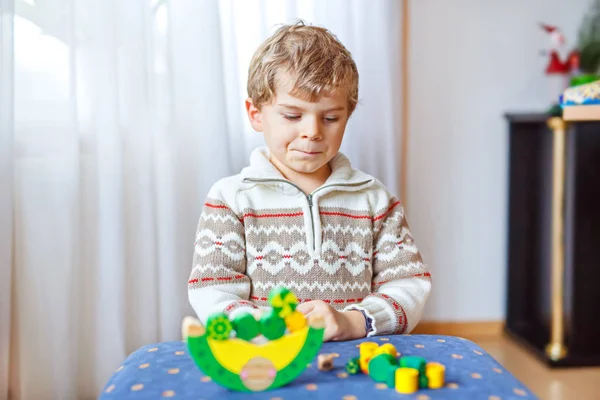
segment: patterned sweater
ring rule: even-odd
[[[354,309],[364,311],[373,321],[373,331],[368,335],[410,332],[419,322],[431,288],[431,278],[411,235],[401,204],[377,179],[351,167],[349,160],[339,152],[330,163],[332,173],[325,183],[308,195],[282,176],[269,160],[268,148],[259,148],[252,152],[249,165],[240,174],[220,180],[211,188],[201,214],[196,235],[193,265],[188,285],[189,300],[201,321],[205,322],[209,314],[220,311],[231,313],[266,307],[268,293],[274,286],[283,285],[295,292],[301,302],[320,299],[340,311]]]

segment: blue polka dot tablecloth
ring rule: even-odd
[[[196,400],[220,399],[258,399],[281,400],[301,399],[354,400],[368,399],[463,400],[487,400],[538,399],[535,395],[480,347],[470,341],[458,337],[427,335],[395,335],[344,342],[330,342],[323,344],[320,353],[336,353],[340,356],[335,359],[333,371],[324,372],[317,369],[316,360],[292,383],[282,388],[265,392],[255,393],[233,392],[214,383],[198,369],[188,354],[186,344],[182,342],[167,342],[145,346],[129,356],[107,382],[99,398],[103,400],[164,399]],[[446,365],[446,385],[440,389],[421,389],[412,395],[403,395],[363,374],[349,375],[345,372],[345,365],[348,360],[359,355],[358,345],[365,340],[393,344],[402,356],[414,355],[424,357],[429,362],[438,362]]]

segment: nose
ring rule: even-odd
[[[319,120],[315,118],[316,119],[310,119],[306,120],[301,132],[301,137],[304,139],[315,140],[319,140],[321,137],[321,129],[320,125]]]

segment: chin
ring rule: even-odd
[[[307,164],[297,160],[293,160],[285,165],[289,168],[299,173],[309,174],[317,171],[323,166],[311,164]]]

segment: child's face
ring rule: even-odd
[[[347,97],[342,90],[330,97],[323,96],[316,102],[310,102],[302,100],[289,94],[293,87],[293,83],[288,75],[282,74],[278,78],[274,100],[269,104],[263,105],[260,111],[256,109],[250,100],[245,101],[251,124],[255,130],[264,133],[265,140],[272,156],[272,161],[281,172],[287,176],[298,174],[306,176],[327,177],[329,173],[328,162],[338,153],[348,119]]]

